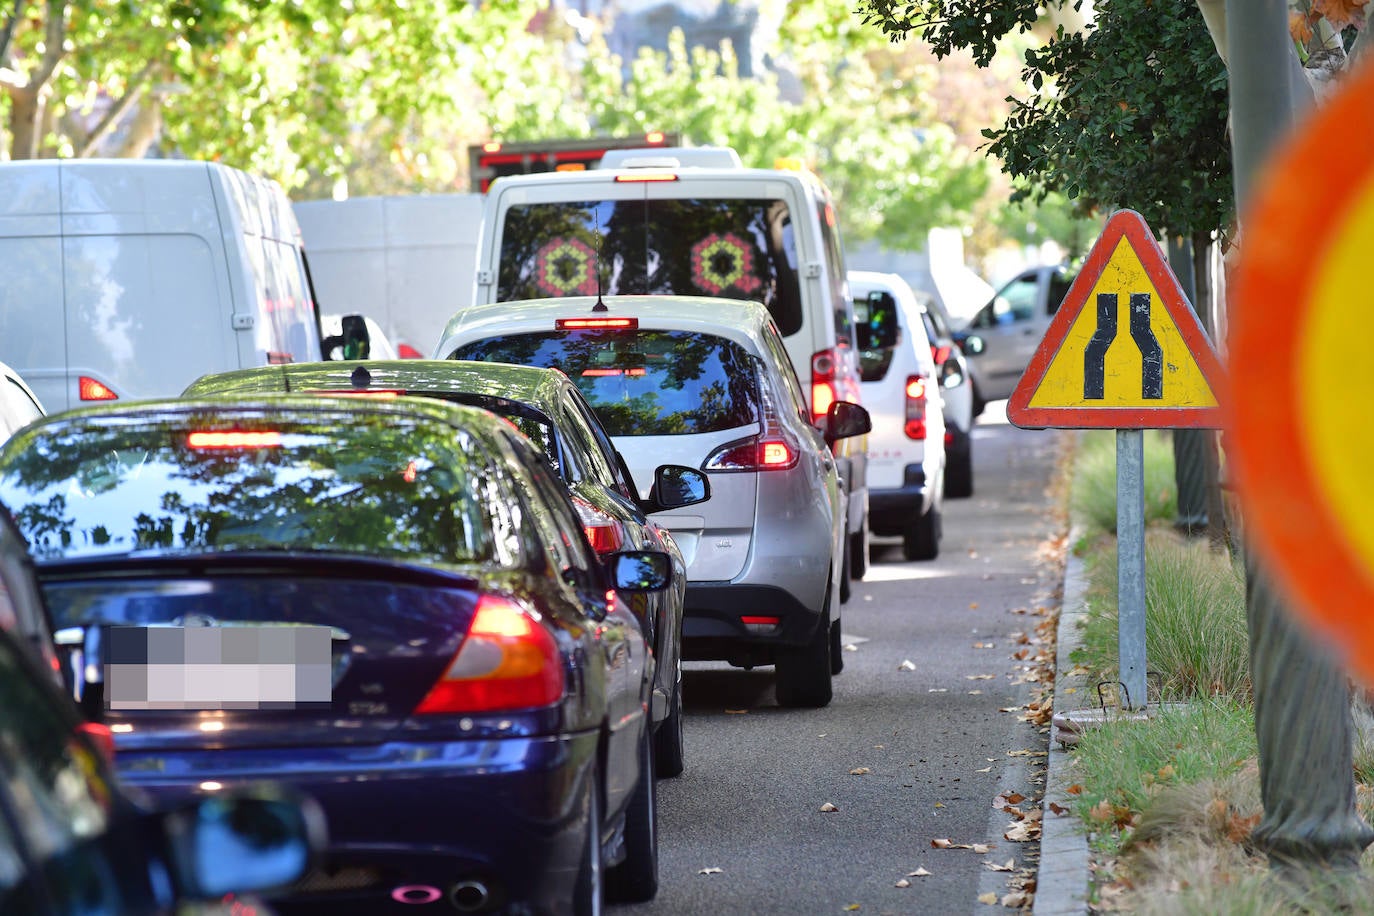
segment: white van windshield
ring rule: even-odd
[[[713,296],[761,301],[769,310],[784,337],[798,332],[803,326],[795,236],[787,205],[779,199],[728,199],[686,198],[537,203],[510,207],[502,229],[497,301],[603,294],[656,294]]]

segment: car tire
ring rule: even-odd
[[[972,416],[975,418],[979,417],[984,413],[987,403],[982,394],[976,382],[971,382],[973,398],[972,407]]]
[[[823,613],[813,636],[805,646],[779,649],[776,664],[776,696],[780,706],[799,708],[819,708],[829,704],[833,696],[831,648],[830,601],[831,587],[827,586]]]
[[[862,580],[865,576],[868,568],[869,552],[869,541],[867,524],[864,528],[850,536],[850,573],[853,580]]]
[[[950,453],[950,461],[945,470],[944,485],[944,496],[948,498],[967,498],[972,496],[974,491],[973,476],[972,441],[971,437],[966,439],[963,447]]]
[[[830,650],[831,672],[832,676],[840,674],[844,667],[841,621],[836,619],[830,626]]]
[[[934,504],[913,522],[903,534],[903,548],[905,559],[914,561],[931,560],[938,558],[941,533],[941,513]]]
[[[624,837],[626,858],[606,873],[606,894],[608,899],[618,902],[637,903],[651,900],[656,896],[659,880],[657,805],[656,778],[652,738],[646,725],[640,748],[639,780],[625,814]]]
[[[575,884],[572,904],[574,916],[601,916],[603,909],[603,864],[600,835],[601,808],[599,784],[600,780],[599,767],[593,766],[588,776],[587,829],[582,856]]]
[[[669,711],[667,717],[660,723],[654,736],[655,773],[659,778],[670,778],[680,776],[685,766],[684,739],[684,722],[682,688],[682,674],[681,663],[679,659],[672,697],[669,702]]]

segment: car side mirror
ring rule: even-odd
[[[628,551],[611,554],[607,559],[607,566],[614,590],[632,593],[661,591],[669,585],[671,580],[671,558],[665,551]]]
[[[865,434],[871,431],[871,418],[866,409],[859,405],[848,401],[837,401],[831,404],[826,416],[824,431],[824,438],[827,444],[843,439]]]
[[[710,496],[710,488],[709,481],[705,473],[697,469],[678,465],[663,465],[656,468],[654,484],[650,496],[648,511],[654,512],[694,505],[708,500]]]
[[[365,317],[361,315],[344,315],[341,320],[342,334],[326,338],[321,342],[322,355],[325,360],[358,360],[370,358],[370,336]]]
[[[262,788],[213,795],[161,815],[169,860],[181,895],[194,899],[219,900],[228,894],[261,891],[288,885],[305,875],[326,842],[325,818],[317,802],[307,796]]]
[[[985,350],[985,341],[979,336],[975,334],[971,334],[957,341],[961,349],[967,356],[976,356],[982,354]]]
[[[885,291],[872,291],[863,303],[856,303],[856,342],[860,350],[885,349],[895,346],[899,338],[898,305],[892,294]]]

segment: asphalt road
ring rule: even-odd
[[[1013,790],[1038,799],[1047,737],[1009,711],[1031,698],[1023,663],[1013,659],[1013,633],[1034,631],[1034,609],[1056,604],[1061,568],[1042,548],[1059,530],[1048,489],[1060,434],[1019,430],[1006,424],[1002,401],[991,404],[975,431],[975,496],[947,503],[941,557],[932,562],[904,562],[897,542],[876,543],[868,575],[842,610],[847,660],[828,708],[810,711],[780,709],[774,700],[771,668],[747,672],[719,664],[689,664],[685,676],[687,766],[681,778],[660,781],[660,891],[653,903],[612,908],[619,914],[922,914],[1011,912],[978,903],[979,894],[1008,892],[1008,873],[987,866],[1035,867],[1036,845],[1005,840],[1010,817],[992,806],[998,794]],[[959,844],[992,844],[990,851],[931,847],[936,838]],[[930,875],[907,877],[922,868]]]

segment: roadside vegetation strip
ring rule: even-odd
[[[1369,864],[1355,882],[1315,878],[1299,890],[1271,875],[1267,859],[1250,851],[1248,840],[1262,813],[1256,755],[1243,570],[1230,554],[1178,535],[1173,529],[1172,454],[1167,436],[1147,436],[1146,638],[1152,691],[1148,718],[1113,717],[1116,690],[1103,688],[1105,724],[1085,731],[1072,753],[1072,812],[1085,824],[1093,857],[1091,898],[1093,912],[1267,916],[1296,913],[1374,913],[1374,870]],[[1113,684],[1118,676],[1114,445],[1109,434],[1081,433],[1071,479],[1073,523],[1079,534],[1073,547],[1083,561],[1087,581],[1079,646],[1072,655],[1074,670],[1091,684]],[[1355,766],[1361,812],[1369,819],[1374,813],[1374,716],[1356,704],[1356,712],[1369,718],[1357,732]],[[1166,495],[1150,482],[1150,465],[1167,467]],[[1092,690],[1083,705],[1096,705],[1099,697]]]

